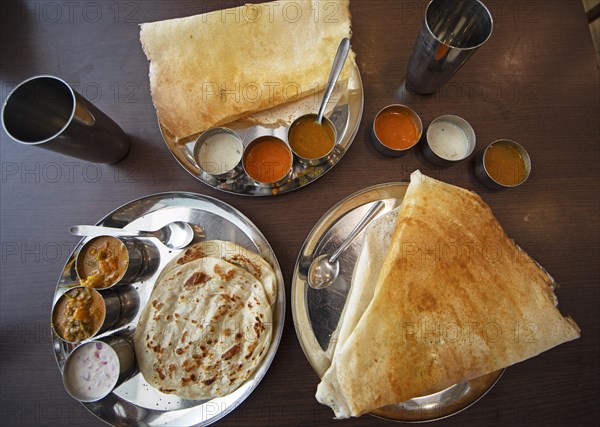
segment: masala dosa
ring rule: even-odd
[[[310,95],[314,95],[325,87],[333,59],[339,44],[344,37],[351,38],[351,19],[348,0],[325,1],[315,0],[283,0],[216,11],[188,17],[142,24],[140,34],[143,49],[150,63],[149,73],[151,94],[160,122],[177,140],[199,133],[207,128],[228,123],[255,112],[262,111]],[[350,51],[341,80],[348,78],[350,68],[354,63],[354,53]]]
[[[372,299],[345,341],[338,343],[331,365],[318,387],[316,397],[320,402],[331,406],[338,418],[358,416],[381,407],[439,391],[457,383],[469,380],[525,360],[562,343],[578,338],[581,331],[572,319],[561,316],[553,290],[554,282],[545,270],[509,239],[487,205],[474,193],[424,176],[417,171],[412,174],[384,263],[376,283]],[[352,283],[352,286],[370,286],[370,283]]]

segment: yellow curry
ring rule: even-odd
[[[112,286],[120,280],[126,272],[128,265],[128,252],[123,242],[116,238],[108,236],[103,236],[92,240],[83,247],[78,259],[77,271],[82,285],[92,288],[104,288]]]
[[[78,342],[91,337],[100,329],[104,321],[105,315],[105,307],[102,296],[97,291],[82,287],[70,290],[61,297],[57,303],[53,311],[52,321],[54,329],[59,336],[63,339],[70,342]]]

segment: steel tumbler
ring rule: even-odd
[[[421,94],[432,94],[438,90],[458,71],[477,49],[487,41],[492,33],[493,23],[492,17],[487,7],[478,0],[432,0],[427,7],[425,14],[425,18],[415,43],[411,58],[409,62],[406,82],[409,89]]]
[[[37,146],[69,156],[96,163],[114,163],[124,158],[128,154],[130,143],[128,137],[116,123],[77,92],[63,80],[53,76],[44,75],[30,78],[21,83],[9,94],[2,111],[2,124],[7,134],[14,140],[25,145]]]

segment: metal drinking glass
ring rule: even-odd
[[[406,83],[408,88],[420,94],[433,94],[442,86],[458,71],[477,49],[487,41],[492,33],[493,21],[491,14],[487,7],[479,0],[432,0],[427,7],[424,21],[414,46],[413,52],[409,62]]]
[[[2,109],[2,124],[7,134],[15,141],[25,145],[37,146],[82,160],[99,163],[114,163],[124,158],[129,151],[130,141],[121,128],[110,118],[75,91],[64,80],[53,76],[43,75],[30,78],[19,84],[9,95]]]

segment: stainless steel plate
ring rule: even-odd
[[[362,117],[364,100],[362,81],[358,67],[354,65],[348,84],[348,90],[340,97],[330,114],[325,115],[335,124],[338,136],[338,141],[335,147],[333,156],[326,162],[317,166],[307,166],[300,164],[295,158],[292,176],[288,181],[279,187],[271,189],[258,185],[243,173],[233,179],[225,180],[219,180],[201,171],[193,155],[195,139],[190,141],[177,142],[161,124],[160,129],[167,146],[179,164],[193,176],[210,187],[229,193],[254,196],[268,196],[286,193],[303,187],[315,181],[326,173],[337,164],[347,151],[356,136]],[[237,132],[245,147],[258,136],[271,135],[276,136],[287,142],[287,135],[288,125],[261,126],[257,125],[251,125],[241,121],[225,125]],[[289,118],[290,122],[297,118],[299,114]]]
[[[335,345],[335,332],[351,285],[353,271],[362,245],[360,237],[339,257],[340,275],[332,285],[318,291],[307,286],[307,274],[309,265],[314,258],[324,253],[332,253],[341,243],[375,201],[381,200],[385,201],[385,208],[379,213],[380,217],[401,206],[408,184],[404,183],[388,183],[368,188],[352,195],[340,202],[324,215],[308,235],[300,252],[294,271],[292,286],[292,311],[297,334],[305,355],[317,374],[322,377],[331,364],[331,359]],[[394,421],[411,422],[431,421],[452,415],[468,407],[482,397],[497,381],[504,371],[500,370],[487,375],[461,384],[457,384],[441,392],[378,409],[372,415]]]
[[[105,398],[97,402],[84,404],[90,411],[103,420],[114,425],[145,426],[206,426],[222,418],[242,403],[250,394],[265,375],[276,353],[283,331],[285,307],[285,290],[282,274],[275,254],[264,236],[250,220],[234,208],[216,199],[198,194],[177,192],[156,194],[133,201],[117,209],[102,219],[98,224],[113,227],[154,230],[172,221],[181,220],[202,227],[206,240],[220,240],[231,241],[258,253],[272,265],[277,277],[277,299],[273,307],[273,337],[267,356],[252,377],[233,393],[225,397],[206,401],[193,401],[181,399],[176,396],[162,393],[145,382],[139,371]],[[112,330],[95,338],[111,335],[130,336],[135,330],[136,323],[150,295],[155,281],[163,267],[182,250],[169,250],[154,238],[143,239],[146,250],[153,254],[156,261],[147,266],[146,274],[137,282],[126,286],[117,286],[111,289],[118,291],[122,303],[128,306],[130,315],[120,319]],[[58,282],[53,305],[68,288],[78,282],[74,266],[77,253],[88,239],[84,239],[75,248],[64,268]],[[59,369],[63,370],[66,358],[75,347],[60,340],[57,336],[53,335],[54,350]]]

